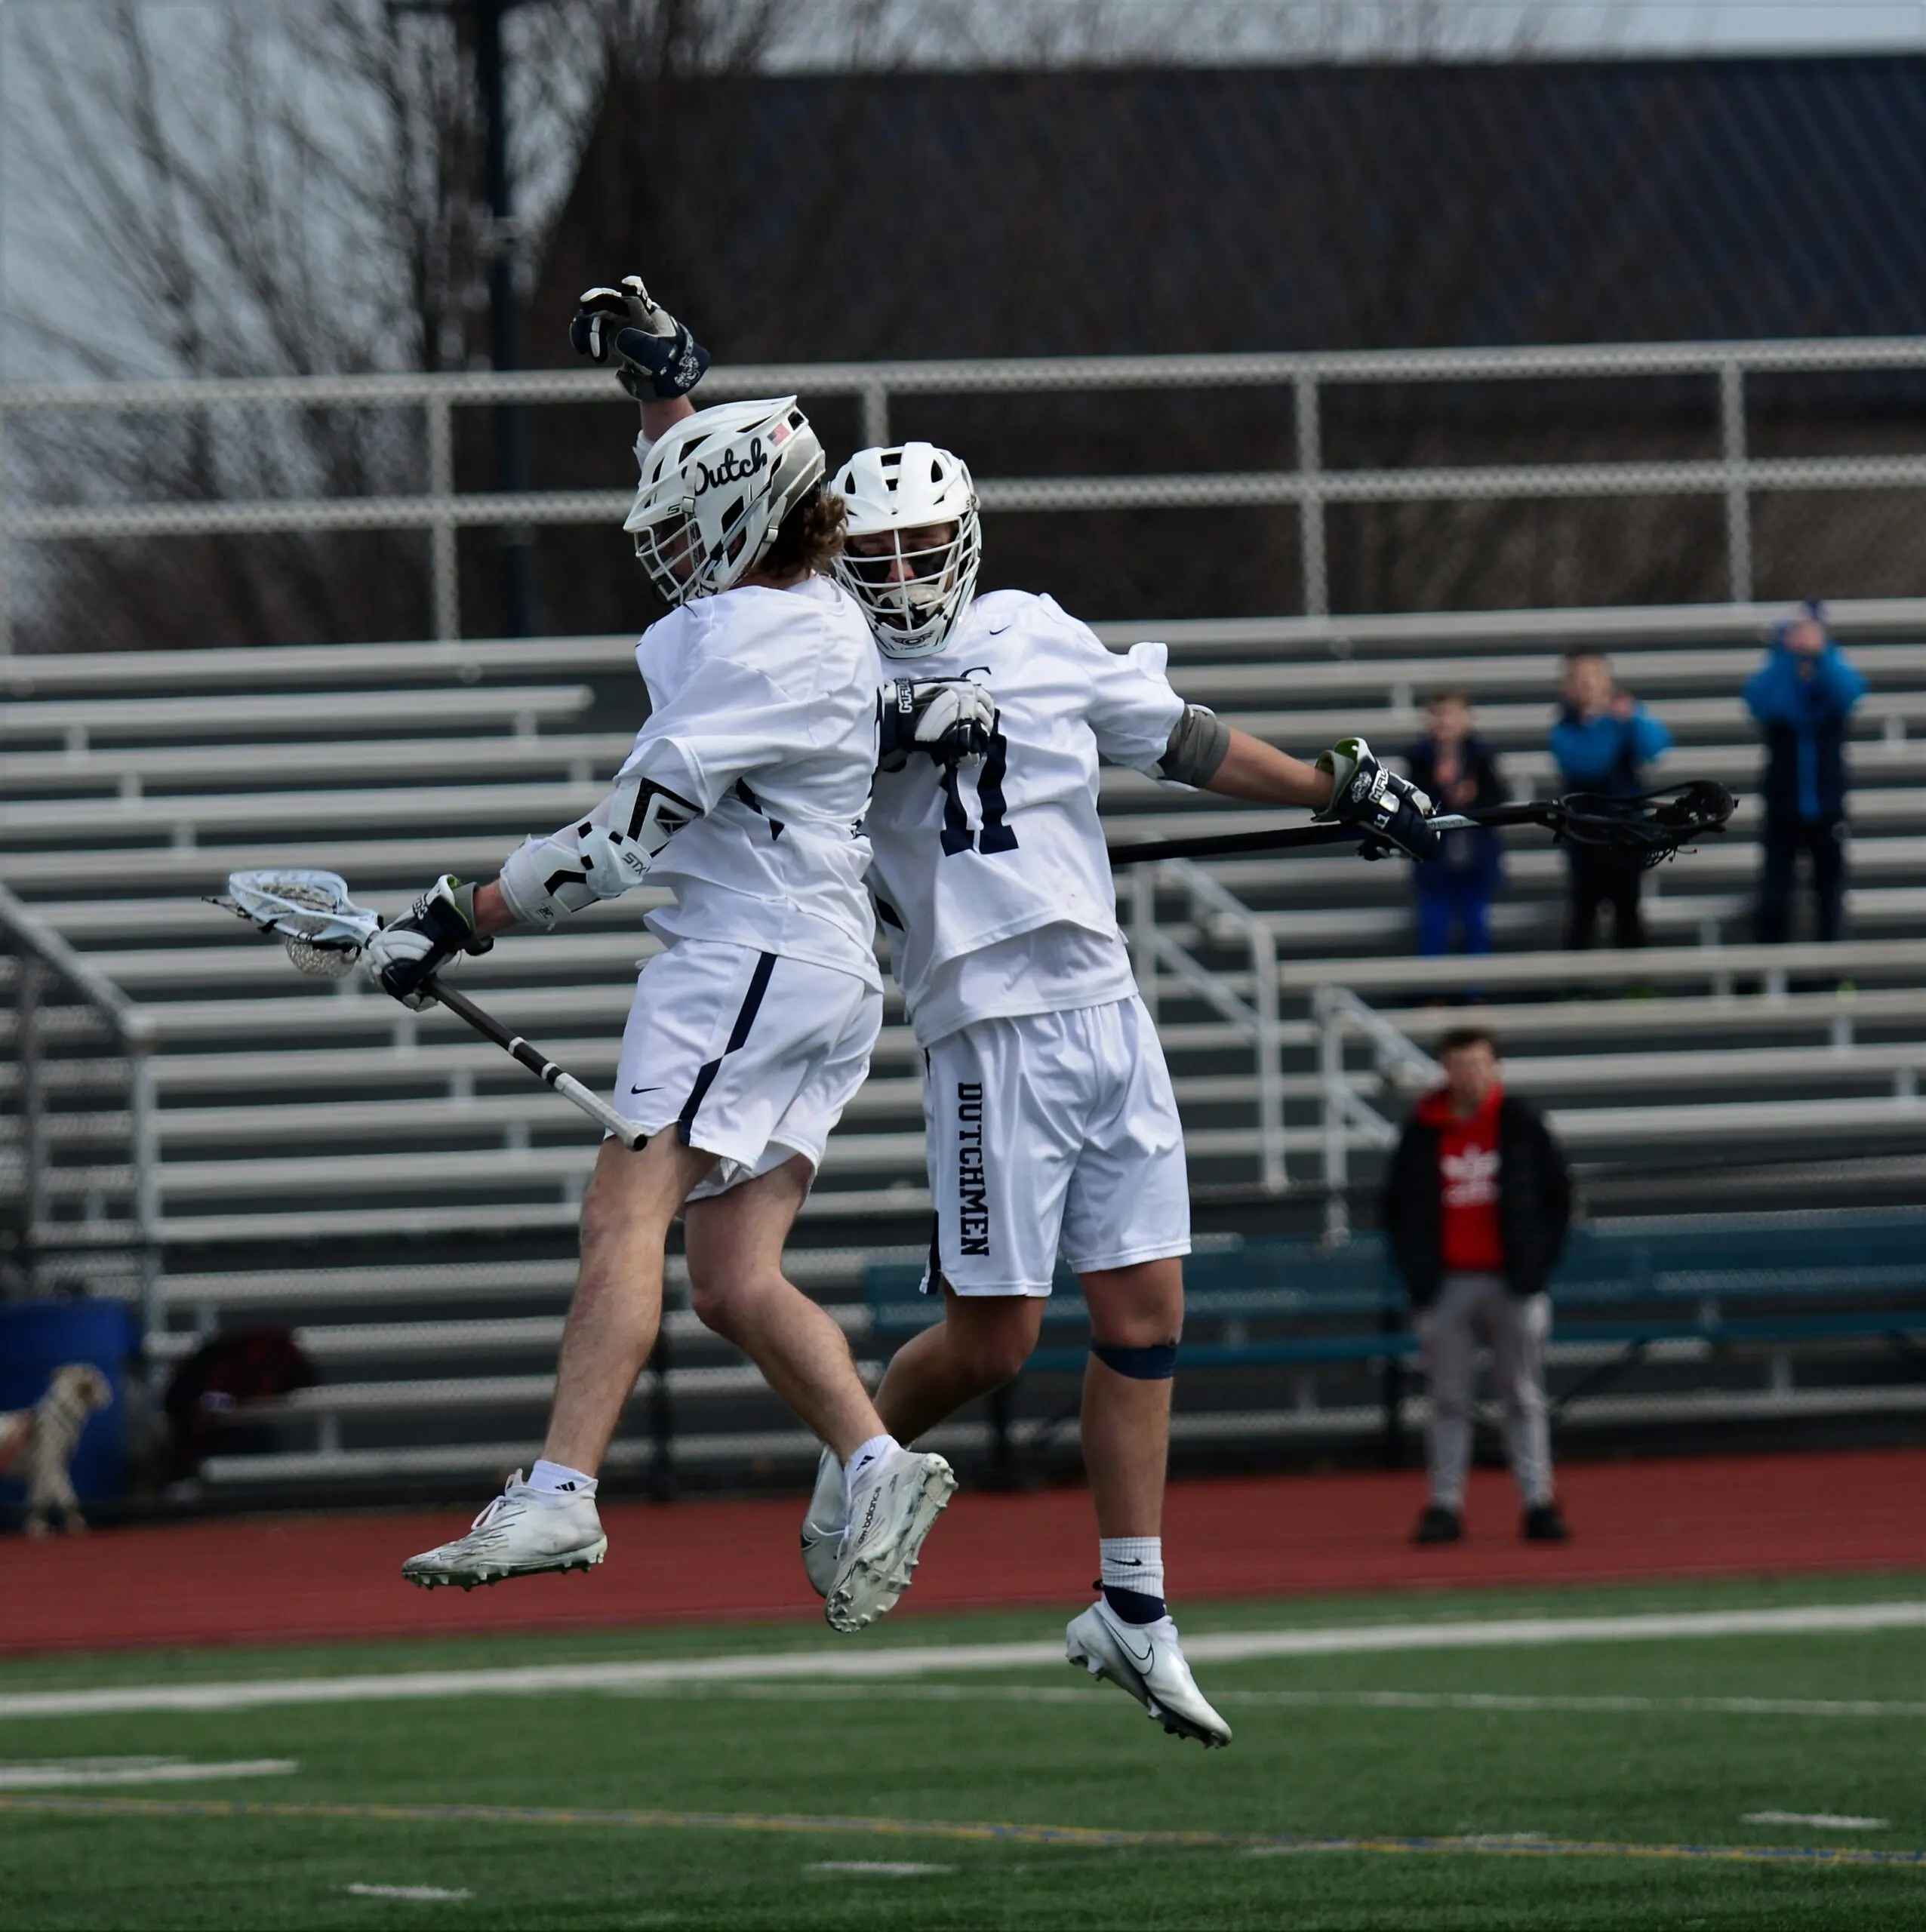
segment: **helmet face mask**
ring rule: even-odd
[[[880,650],[891,657],[913,659],[940,651],[974,592],[980,561],[980,523],[977,502],[967,466],[955,456],[928,443],[912,443],[896,448],[866,449],[851,459],[835,485],[847,505],[848,540],[835,568],[838,582],[863,606]]]
[[[623,528],[634,536],[636,552],[659,592],[672,605],[728,590],[752,572],[774,544],[783,518],[821,481],[826,466],[820,443],[793,397],[719,405],[678,421],[648,451],[636,497]]]
[[[859,586],[873,626],[911,641],[941,614],[964,562],[960,524],[954,521],[914,529],[860,534],[854,542],[845,545],[848,579]]]

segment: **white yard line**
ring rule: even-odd
[[[352,1882],[340,1888],[346,1893],[352,1896],[420,1902],[457,1902],[468,1900],[474,1895],[466,1889],[449,1889],[425,1885],[395,1885]]]
[[[1826,1718],[1891,1718],[1926,1717],[1926,1702],[1774,1699],[1748,1697],[1663,1697],[1356,1690],[1322,1691],[1218,1690],[1211,1689],[1213,1702],[1242,1707],[1369,1708],[1525,1712],[1700,1713]],[[1045,1703],[1089,1703],[1089,1688],[1024,1684],[832,1684],[795,1683],[678,1686],[670,1684],[626,1688],[620,1694],[641,1697],[707,1697],[760,1701],[845,1701],[859,1697],[925,1702],[1004,1701]]]
[[[1808,1813],[1780,1810],[1765,1810],[1743,1815],[1743,1822],[1755,1824],[1799,1826],[1826,1829],[1857,1831],[1886,1829],[1890,1822],[1884,1818],[1823,1813]]]
[[[803,1869],[814,1873],[891,1877],[894,1878],[954,1874],[957,1868],[952,1865],[898,1860],[829,1860],[810,1863]]]
[[[243,1709],[312,1704],[633,1690],[667,1684],[686,1685],[798,1679],[875,1681],[943,1673],[1063,1665],[1060,1639],[1011,1642],[885,1645],[614,1662],[277,1678],[198,1684],[138,1684],[0,1694],[0,1718]],[[1187,1638],[1185,1648],[1192,1662],[1224,1663],[1268,1660],[1444,1650],[1504,1648],[1741,1636],[1819,1635],[1926,1628],[1926,1601],[1895,1601],[1752,1610],[1435,1621],[1220,1632]]]
[[[297,1761],[270,1758],[198,1764],[177,1758],[106,1758],[62,1760],[31,1763],[0,1763],[0,1791],[26,1791],[60,1789],[130,1786],[279,1776],[293,1774],[300,1768]]]

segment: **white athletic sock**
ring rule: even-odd
[[[866,1440],[851,1455],[845,1466],[846,1494],[853,1495],[859,1482],[870,1476],[889,1453],[900,1446],[894,1435],[885,1432]]]
[[[1161,1537],[1126,1537],[1100,1539],[1100,1583],[1105,1587],[1125,1590],[1161,1600],[1165,1595]]]
[[[563,1499],[586,1498],[592,1500],[597,1491],[597,1479],[579,1470],[540,1458],[533,1465],[528,1479],[528,1487],[539,1494]]]

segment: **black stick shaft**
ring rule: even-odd
[[[561,1066],[520,1036],[514,1035],[466,996],[431,975],[423,982],[423,989],[482,1036],[511,1055],[520,1065],[635,1149],[645,1144],[647,1136]]]
[[[491,1042],[509,1053],[539,1077],[545,1078],[548,1062],[464,995],[432,974],[422,983],[423,989]]]
[[[1354,825],[1314,822],[1308,824],[1195,838],[1136,842],[1112,846],[1108,854],[1113,866],[1165,859],[1199,859],[1257,852],[1359,843],[1371,835],[1364,829]],[[1551,824],[1554,808],[1540,803],[1486,808],[1435,820],[1439,829],[1450,829],[1472,825]]]

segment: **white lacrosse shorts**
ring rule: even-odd
[[[1078,1274],[1185,1255],[1190,1251],[1189,1201],[1182,1131],[1170,1077],[1153,1023],[1137,995],[1119,1001],[1057,1012],[978,1020],[935,1041],[927,1051],[924,1095],[928,1164],[936,1213],[931,1266],[958,1295],[1049,1295],[1059,1251]]]
[[[685,1145],[720,1155],[720,1164],[692,1191],[691,1199],[706,1198],[771,1171],[798,1154],[819,1169],[827,1137],[864,1078],[882,1019],[882,995],[855,975],[732,943],[682,939],[648,962],[640,974],[619,1058],[613,1105],[651,1135],[675,1131]]]

